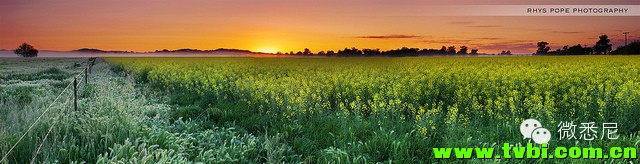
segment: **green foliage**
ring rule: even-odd
[[[112,64],[114,65],[110,65],[110,71],[115,73],[117,74],[121,74],[125,72],[125,68],[124,70],[123,66],[119,65]]]
[[[523,119],[536,118],[553,132],[560,121],[591,122],[616,122],[621,136],[618,140],[601,140],[590,142],[551,139],[551,146],[637,147],[640,142],[637,132],[640,128],[635,117],[640,113],[640,58],[632,56],[594,56],[536,57],[415,58],[316,58],[312,59],[290,58],[281,59],[259,58],[107,58],[113,65],[98,63],[81,93],[78,111],[71,111],[71,101],[56,102],[45,119],[34,128],[9,156],[8,163],[28,163],[52,123],[58,122],[36,159],[37,163],[304,163],[435,163],[526,162],[521,160],[484,160],[474,159],[463,161],[433,159],[432,147],[491,147],[499,149],[501,143],[526,144],[517,128]],[[82,71],[74,67],[56,67],[60,70],[44,68],[31,72],[3,74],[0,92],[0,154],[4,154],[41,112],[70,81],[72,73],[61,79],[41,77]],[[591,162],[595,161],[554,159],[547,162]],[[597,162],[637,162],[637,160],[603,160]],[[63,100],[68,100],[70,92],[62,94]]]
[[[18,141],[20,137],[36,119],[51,103],[56,97],[70,82],[67,78],[71,76],[68,73],[76,70],[64,68],[68,61],[75,61],[79,59],[52,59],[49,61],[34,59],[8,59],[1,64],[6,68],[0,76],[0,79],[6,79],[6,83],[0,83],[0,153],[3,157],[12,145]],[[63,107],[70,104],[63,102],[58,102],[50,107],[50,113],[41,119],[26,136],[15,148],[8,158],[6,162],[11,163],[23,163],[30,161],[33,153],[41,142],[43,137],[47,132],[49,127],[54,121]],[[43,65],[40,69],[31,68],[35,65]],[[47,155],[57,154],[57,152],[48,152]],[[52,135],[59,135],[56,130]],[[24,61],[30,61],[26,65]],[[66,97],[66,94],[60,97]],[[37,161],[42,158],[36,158]],[[44,149],[50,148],[45,146]]]
[[[160,91],[168,94],[172,103],[179,106],[174,113],[188,113],[174,116],[212,122],[218,125],[243,129],[253,134],[264,134],[266,130],[273,134],[282,134],[284,144],[291,146],[292,151],[301,157],[297,160],[345,163],[356,162],[406,162],[433,161],[430,148],[450,146],[459,147],[494,147],[498,142],[525,143],[517,128],[522,120],[533,117],[541,121],[553,132],[560,121],[618,123],[620,135],[635,135],[639,129],[634,117],[640,107],[640,82],[640,57],[613,57],[583,56],[579,57],[544,57],[410,58],[291,58],[285,59],[255,58],[108,58],[107,61],[125,66],[145,77],[148,84]],[[552,140],[552,145],[572,146],[575,142]],[[637,139],[627,138],[620,145],[633,146]],[[594,143],[606,144],[612,141],[602,140]]]
[[[32,94],[35,90],[34,86],[23,85],[21,86],[10,87],[2,90],[2,95],[7,95],[7,97],[3,96],[3,103],[7,103],[4,101],[12,101],[20,106],[22,106],[31,103],[33,100]]]
[[[174,119],[181,118],[195,118],[201,116],[203,116],[202,115],[204,111],[201,107],[194,105],[191,105],[187,106],[182,106],[178,107],[174,110],[172,110],[172,114],[171,114]]]
[[[22,73],[11,74],[4,76],[0,76],[0,78],[1,78],[5,80],[12,80],[31,81],[44,79],[57,80],[63,80],[69,77],[71,75],[70,74],[63,70],[53,67],[55,68],[49,68],[45,70],[35,73],[28,73],[20,74]]]
[[[204,109],[194,105],[173,107],[148,101],[144,95],[135,88],[131,78],[125,78],[111,72],[109,65],[102,63],[95,66],[94,71],[80,96],[79,111],[72,111],[71,92],[63,92],[61,100],[53,104],[52,109],[16,147],[3,163],[30,163],[35,151],[40,144],[45,145],[33,162],[40,163],[118,163],[152,162],[157,163],[192,163],[196,162],[215,163],[263,163],[269,161],[296,161],[297,157],[292,153],[291,148],[282,143],[282,137],[272,136],[257,137],[244,130],[232,128],[222,128],[206,120],[214,116],[209,112],[213,107]],[[51,88],[49,84],[70,83],[69,78],[61,81],[46,80],[46,83],[39,85],[27,85],[20,82],[6,86],[0,86],[2,92],[0,96],[3,100],[0,112],[0,154],[4,155],[42,111],[63,88]],[[24,104],[24,110],[18,110],[18,105],[14,103],[15,90],[32,95],[33,102]],[[54,122],[58,122],[43,144],[42,139]],[[227,112],[229,116],[238,114]],[[188,118],[179,118],[179,114]]]

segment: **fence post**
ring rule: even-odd
[[[77,96],[77,80],[78,79],[74,78],[74,110],[76,111],[78,110],[77,101],[78,97]]]
[[[84,76],[85,74],[84,79],[84,83],[86,86],[87,82],[88,74],[87,75],[88,71],[88,68],[85,68],[84,71]]]

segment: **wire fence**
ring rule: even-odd
[[[4,154],[0,160],[0,163],[5,162],[8,158],[11,153],[15,148],[34,128],[49,112],[55,104],[60,104],[59,101],[64,101],[63,106],[58,112],[50,115],[46,118],[53,118],[53,122],[48,129],[47,132],[40,143],[37,148],[32,154],[31,162],[29,163],[34,163],[37,157],[50,134],[59,121],[59,119],[67,109],[71,108],[66,105],[71,101],[75,102],[72,108],[77,112],[78,108],[77,104],[78,100],[78,93],[84,90],[88,82],[88,77],[92,70],[92,68],[95,64],[97,58],[90,58],[86,63],[84,69],[80,72],[75,73],[73,77],[73,81],[69,82],[66,86],[35,120],[29,127],[20,137],[12,147]],[[60,99],[65,93],[64,99]]]

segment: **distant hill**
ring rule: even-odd
[[[231,49],[221,48],[213,50],[205,50],[193,49],[185,48],[183,49],[169,50],[165,49],[161,50],[156,50],[152,52],[146,52],[149,53],[220,53],[255,53],[248,50],[235,49]],[[93,53],[137,53],[133,51],[109,50],[110,51],[98,49],[92,48],[80,48],[82,49],[73,50],[72,52]]]
[[[221,48],[213,50],[206,50],[192,49],[184,48],[186,49],[169,50],[165,49],[161,50],[156,50],[153,52],[158,53],[215,53],[222,52],[241,53],[254,53],[248,50],[233,49],[229,49]]]
[[[132,51],[125,51],[115,50],[107,51],[98,49],[90,48],[83,48],[75,50],[71,51],[74,52],[91,53],[135,53]]]
[[[165,49],[146,52],[123,51],[119,50],[104,50],[92,48],[80,48],[82,49],[73,50],[69,52],[79,53],[99,55],[101,54],[108,55],[126,55],[124,56],[131,55],[172,55],[183,56],[183,55],[187,56],[191,55],[208,56],[244,56],[259,55],[263,55],[263,53],[252,52],[248,50],[234,49],[220,48],[212,50],[205,50],[185,48],[182,49],[170,50]]]

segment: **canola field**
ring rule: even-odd
[[[167,95],[167,101],[175,107],[171,112],[171,118],[178,120],[198,120],[205,126],[209,124],[240,129],[252,135],[277,136],[276,142],[288,148],[279,155],[283,161],[312,161],[375,162],[396,161],[405,162],[434,161],[432,147],[499,147],[504,142],[524,144],[531,141],[523,139],[518,128],[524,119],[534,118],[541,122],[554,134],[548,145],[565,146],[591,146],[596,147],[619,146],[638,147],[640,124],[637,118],[640,114],[640,57],[630,56],[565,56],[553,57],[531,56],[527,57],[427,57],[405,58],[105,58],[107,62],[114,63],[119,70],[134,76],[136,81]],[[616,123],[620,138],[613,140],[602,137],[593,141],[558,139],[559,123],[568,121],[580,122]]]

